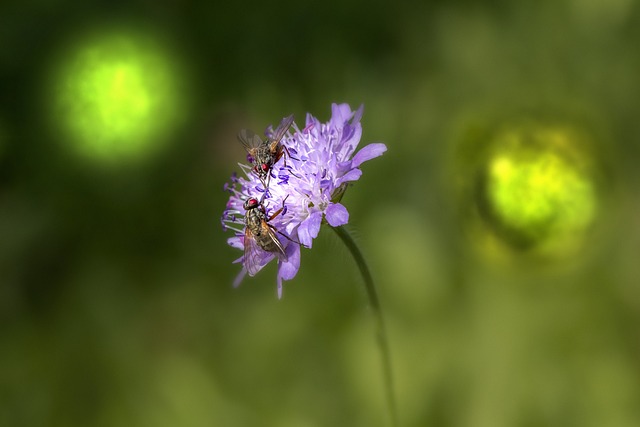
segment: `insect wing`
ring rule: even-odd
[[[292,125],[294,120],[294,115],[289,116],[284,118],[281,122],[277,129],[273,132],[270,138],[272,141],[276,142],[280,141]]]
[[[247,129],[242,129],[238,134],[238,139],[248,153],[253,155],[255,149],[263,144],[262,139],[257,135],[251,131]]]
[[[244,238],[244,251],[243,264],[247,271],[250,276],[254,276],[262,267],[261,262],[261,254],[262,250],[257,243],[254,237],[249,228],[246,228]]]
[[[268,236],[270,242],[269,247],[275,250],[271,250],[280,260],[285,261],[287,260],[285,249],[273,230],[265,220],[262,223],[263,232],[262,230],[263,235]]]

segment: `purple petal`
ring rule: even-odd
[[[247,272],[247,270],[243,267],[239,273],[236,277],[233,282],[233,287],[236,288],[238,287],[244,278]]]
[[[355,150],[360,141],[362,134],[362,126],[359,124],[355,125],[346,125],[343,135],[343,139],[342,143],[344,147],[343,151],[346,150],[343,154],[350,156]]]
[[[312,115],[309,113],[307,113],[305,123],[305,130],[310,127],[314,128],[318,128],[320,126],[320,122]],[[310,130],[312,129],[307,129]],[[309,132],[304,132],[307,133]]]
[[[357,167],[366,161],[382,155],[387,149],[386,145],[382,143],[373,143],[364,147],[359,151],[355,155],[352,160],[352,167]]]
[[[332,106],[332,116],[330,120],[330,126],[338,128],[342,128],[347,121],[352,117],[352,112],[348,104],[345,103],[341,104],[337,104],[333,103]]]
[[[281,299],[282,297],[282,279],[280,275],[277,275],[277,295],[278,299]]]
[[[351,167],[352,162],[351,160],[347,160],[349,161],[338,162],[335,167],[335,172],[337,176],[342,176],[352,169],[352,165]]]
[[[227,243],[233,248],[243,250],[244,246],[242,240],[245,237],[236,236],[234,236],[227,239]]]
[[[307,218],[301,223],[298,229],[298,238],[301,243],[308,248],[312,248],[312,240],[316,238],[319,232],[321,224],[322,216],[322,212],[318,211],[314,212]]]
[[[347,123],[343,129],[340,141],[333,149],[335,156],[338,160],[345,160],[350,158],[355,151],[360,141],[362,133],[362,128],[360,124],[354,126]]]
[[[353,118],[352,123],[355,124],[360,122],[362,117],[364,108],[364,104],[361,104],[357,110],[353,113]]]
[[[362,174],[361,170],[356,168],[351,170],[344,175],[336,181],[336,187],[340,186],[341,184],[345,182],[356,181],[360,178]]]
[[[296,244],[291,244],[286,247],[287,261],[280,261],[278,265],[278,276],[284,280],[289,280],[293,279],[296,275],[299,269],[300,265],[300,246]]]
[[[360,123],[364,107],[362,104],[357,111],[350,113],[353,117],[350,121],[345,123],[343,129],[339,156],[350,156],[358,145],[362,135],[362,127]]]
[[[338,203],[331,203],[327,208],[325,212],[325,216],[328,222],[332,227],[336,227],[344,225],[348,223],[349,218],[349,214],[346,208],[342,204]]]
[[[286,249],[287,261],[281,261],[278,263],[277,284],[277,293],[278,299],[282,299],[283,280],[289,280],[293,279],[299,270],[300,262],[300,246],[296,244],[289,244]]]

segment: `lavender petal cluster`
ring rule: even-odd
[[[281,141],[287,152],[273,167],[267,180],[259,179],[251,165],[239,164],[243,176],[234,174],[225,186],[230,195],[221,219],[224,228],[236,232],[228,240],[229,245],[240,250],[244,250],[244,202],[251,197],[263,201],[268,217],[282,208],[282,211],[268,222],[285,248],[286,256],[278,258],[277,293],[281,299],[283,281],[294,279],[300,267],[301,247],[311,248],[324,219],[331,226],[336,227],[348,224],[349,212],[340,201],[349,183],[357,181],[362,174],[360,166],[366,161],[382,155],[386,150],[384,143],[372,143],[355,152],[362,136],[361,122],[363,106],[354,111],[346,104],[332,104],[332,118],[324,124],[309,113],[306,117],[305,126],[301,129],[294,123]],[[261,269],[277,256],[271,252],[261,251],[257,270]],[[238,286],[247,272],[243,255],[234,262],[244,264],[233,285]],[[268,137],[274,133],[270,126],[265,133]]]

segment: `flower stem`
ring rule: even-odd
[[[382,368],[385,386],[386,398],[391,420],[391,426],[398,427],[396,404],[393,383],[393,377],[391,365],[389,346],[385,329],[381,307],[371,274],[362,254],[352,237],[344,227],[331,227],[336,233],[347,247],[351,253],[357,265],[364,280],[367,296],[372,309],[375,322],[377,342],[381,356]]]

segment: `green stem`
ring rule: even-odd
[[[382,367],[385,386],[387,404],[389,409],[391,420],[391,426],[398,427],[396,404],[394,390],[389,346],[386,333],[381,307],[371,274],[361,252],[353,239],[344,227],[331,227],[337,234],[347,247],[353,256],[363,278],[370,305],[373,311],[375,322],[377,343],[381,354]]]

